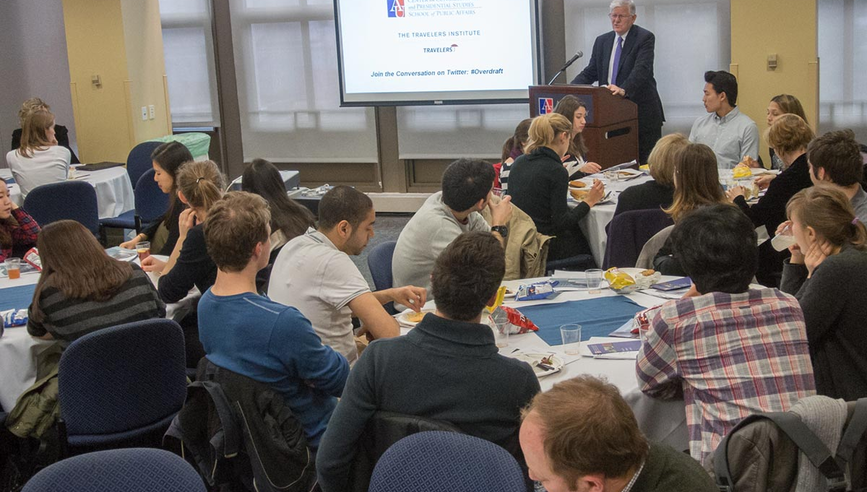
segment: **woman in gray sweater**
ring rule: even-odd
[[[789,224],[797,243],[789,248],[793,256],[784,265],[781,290],[796,296],[804,313],[811,356],[815,372],[817,393],[850,401],[867,396],[867,337],[865,331],[867,314],[867,228],[856,218],[848,198],[836,188],[821,184],[803,190],[794,195],[787,205],[788,222],[781,224],[780,231]]]

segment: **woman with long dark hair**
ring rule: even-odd
[[[178,222],[181,213],[187,206],[177,198],[177,186],[176,177],[178,170],[182,164],[193,161],[193,157],[187,147],[180,143],[174,141],[161,144],[151,153],[152,165],[155,172],[154,179],[161,191],[169,196],[169,205],[167,211],[160,219],[153,222],[143,229],[141,233],[129,241],[120,244],[122,248],[134,249],[137,243],[144,241],[151,241],[151,250],[162,255],[170,255],[174,248],[179,236]]]
[[[247,165],[242,175],[242,190],[262,196],[268,202],[271,212],[271,251],[276,251],[291,239],[305,233],[309,227],[315,227],[315,218],[309,210],[288,197],[284,182],[277,168],[269,161],[257,158]]]
[[[97,330],[130,322],[165,316],[165,305],[144,272],[132,264],[109,257],[90,231],[77,222],[66,219],[46,225],[39,235],[37,244],[43,269],[29,310],[28,331],[34,337],[60,340],[67,344],[82,336]]]
[[[567,95],[560,99],[554,109],[554,113],[560,114],[566,117],[572,124],[571,139],[568,151],[563,157],[563,164],[566,168],[570,179],[577,179],[601,171],[601,166],[594,162],[586,162],[585,160],[588,150],[583,138],[582,132],[586,125],[587,111],[586,104],[580,99],[571,95]]]

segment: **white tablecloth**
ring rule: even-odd
[[[526,353],[538,352],[555,354],[566,363],[560,372],[539,379],[543,392],[551,389],[555,383],[585,374],[603,377],[618,388],[633,411],[641,429],[651,441],[665,443],[677,449],[684,450],[688,447],[685,407],[683,399],[669,400],[661,400],[648,397],[639,391],[634,360],[595,359],[588,356],[578,357],[566,354],[560,346],[551,346],[534,333],[530,332],[522,335],[510,335],[509,346],[500,349],[500,353],[507,356],[517,349]],[[563,292],[555,300],[518,302],[506,300],[505,304],[516,308],[543,303],[556,303],[574,300],[583,300],[601,297],[618,295],[606,288],[600,294],[590,294],[586,291]],[[639,305],[650,307],[660,304],[666,300],[639,293],[627,296]],[[513,292],[521,284],[534,282],[544,279],[526,279],[504,282]],[[663,280],[671,280],[678,277],[663,277]],[[402,333],[407,333],[410,329],[402,327]],[[432,303],[424,309],[432,309]]]
[[[601,174],[597,174],[581,179],[590,185],[594,179],[600,179],[605,185],[605,189],[613,191],[611,202],[595,205],[580,223],[581,230],[588,242],[593,256],[600,268],[603,263],[607,241],[606,227],[613,218],[619,195],[626,188],[650,181],[651,177],[647,175],[627,181],[611,182]],[[755,179],[755,176],[738,180],[732,180],[732,169],[718,169],[721,185],[740,184],[749,187]],[[764,226],[756,229],[759,236],[759,242],[769,239]],[[569,205],[573,207],[578,203],[569,196]],[[761,171],[770,174],[777,174],[777,171]]]
[[[37,339],[30,336],[25,326],[13,328],[7,328],[0,340],[0,405],[7,412],[13,408],[19,395],[36,381],[36,357],[46,349],[57,342]],[[178,321],[195,306],[200,294],[195,286],[186,297],[177,303],[168,304],[166,317]],[[22,274],[21,279],[11,280],[5,277],[0,277],[0,297],[3,289],[27,285],[36,283],[40,277],[38,273]],[[158,274],[148,273],[149,277],[155,285],[158,279]],[[153,255],[165,261],[165,256]]]
[[[115,217],[134,209],[135,205],[132,186],[128,175],[124,167],[115,167],[97,171],[77,171],[69,170],[73,179],[83,181],[92,185],[95,189],[97,197],[99,219]],[[17,185],[9,185],[10,199],[19,206],[23,206],[23,198]],[[11,171],[7,169],[0,169],[0,178],[12,178]]]

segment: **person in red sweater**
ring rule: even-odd
[[[4,261],[7,257],[20,256],[36,243],[40,228],[36,221],[25,211],[12,202],[8,188],[5,182],[0,179],[0,262]]]

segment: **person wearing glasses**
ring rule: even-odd
[[[637,17],[634,0],[615,0],[611,2],[609,16],[613,30],[596,38],[588,66],[572,80],[572,84],[592,84],[596,82],[601,86],[607,86],[614,95],[624,97],[638,104],[639,148],[639,162],[644,164],[656,142],[661,138],[661,128],[665,119],[653,72],[655,37],[653,33],[634,24]]]

